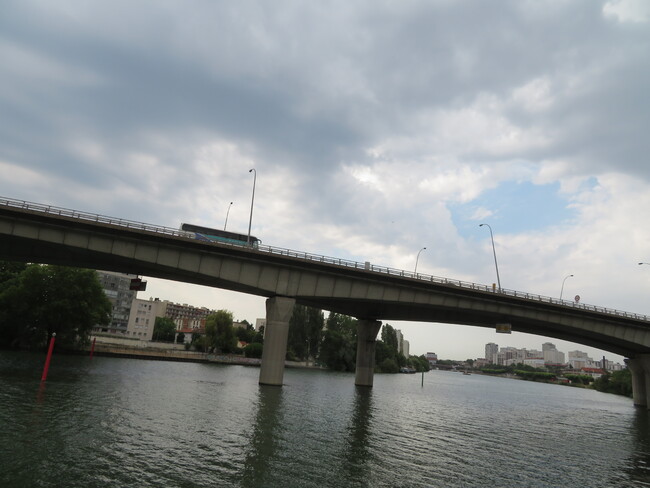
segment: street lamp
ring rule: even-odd
[[[224,228],[224,232],[226,229],[228,218],[229,213],[230,209],[233,204],[233,202],[231,201],[228,207],[226,216],[225,221]]]
[[[644,262],[639,262],[638,265],[645,265],[643,264],[647,265],[650,265],[650,263]]]
[[[486,226],[487,226],[490,232],[493,251],[494,258],[497,277],[498,289],[500,293],[501,291],[501,287],[499,274],[497,260],[494,243],[493,234],[491,227],[489,224],[479,224],[479,227]]]
[[[256,171],[254,168],[249,170],[249,173],[253,171],[254,177],[251,205],[250,213],[249,226],[247,240],[247,244],[250,245],[250,235],[252,222],[253,208],[255,192],[256,176]]]
[[[426,247],[423,247],[423,248],[419,250],[418,254],[417,254],[415,267],[414,274],[417,274],[417,270],[418,262],[420,254],[423,250],[426,250]]]
[[[560,300],[562,300],[563,293],[563,289],[565,284],[565,282],[569,277],[573,277],[575,275],[571,274],[569,275],[568,275],[563,279],[560,296]]]

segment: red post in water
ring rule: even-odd
[[[56,333],[52,333],[52,336],[50,341],[47,355],[42,376],[41,381],[45,381],[47,377],[49,367],[54,346]]]
[[[96,338],[97,337],[93,338],[92,345],[91,343],[90,358],[92,359],[94,351],[96,339]]]

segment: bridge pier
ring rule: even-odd
[[[296,299],[277,296],[266,300],[266,321],[264,343],[259,380],[259,384],[267,385],[282,386],[289,328],[289,323]]]
[[[373,387],[375,359],[375,354],[376,338],[381,326],[381,322],[374,320],[358,320],[357,331],[357,345],[356,368],[355,385]]]
[[[629,359],[626,361],[632,377],[633,399],[635,405],[646,407],[650,409],[650,355],[640,355],[635,358]]]

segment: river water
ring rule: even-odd
[[[389,487],[627,487],[650,486],[650,425],[648,411],[634,407],[630,399],[589,390],[484,376],[437,371],[412,375],[376,375],[374,389],[356,389],[353,374],[286,369],[283,388],[258,386],[259,368],[95,357],[54,356],[46,384],[39,383],[44,356],[0,351],[0,487]]]

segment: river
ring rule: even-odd
[[[354,375],[314,370],[286,369],[283,388],[258,386],[259,369],[253,367],[54,355],[46,384],[40,384],[44,355],[0,351],[0,486],[4,488],[33,487],[337,487],[627,487],[650,486],[650,427],[648,411],[633,406],[631,399],[589,390],[486,376],[437,371],[412,375],[376,375],[374,389],[355,388]]]

